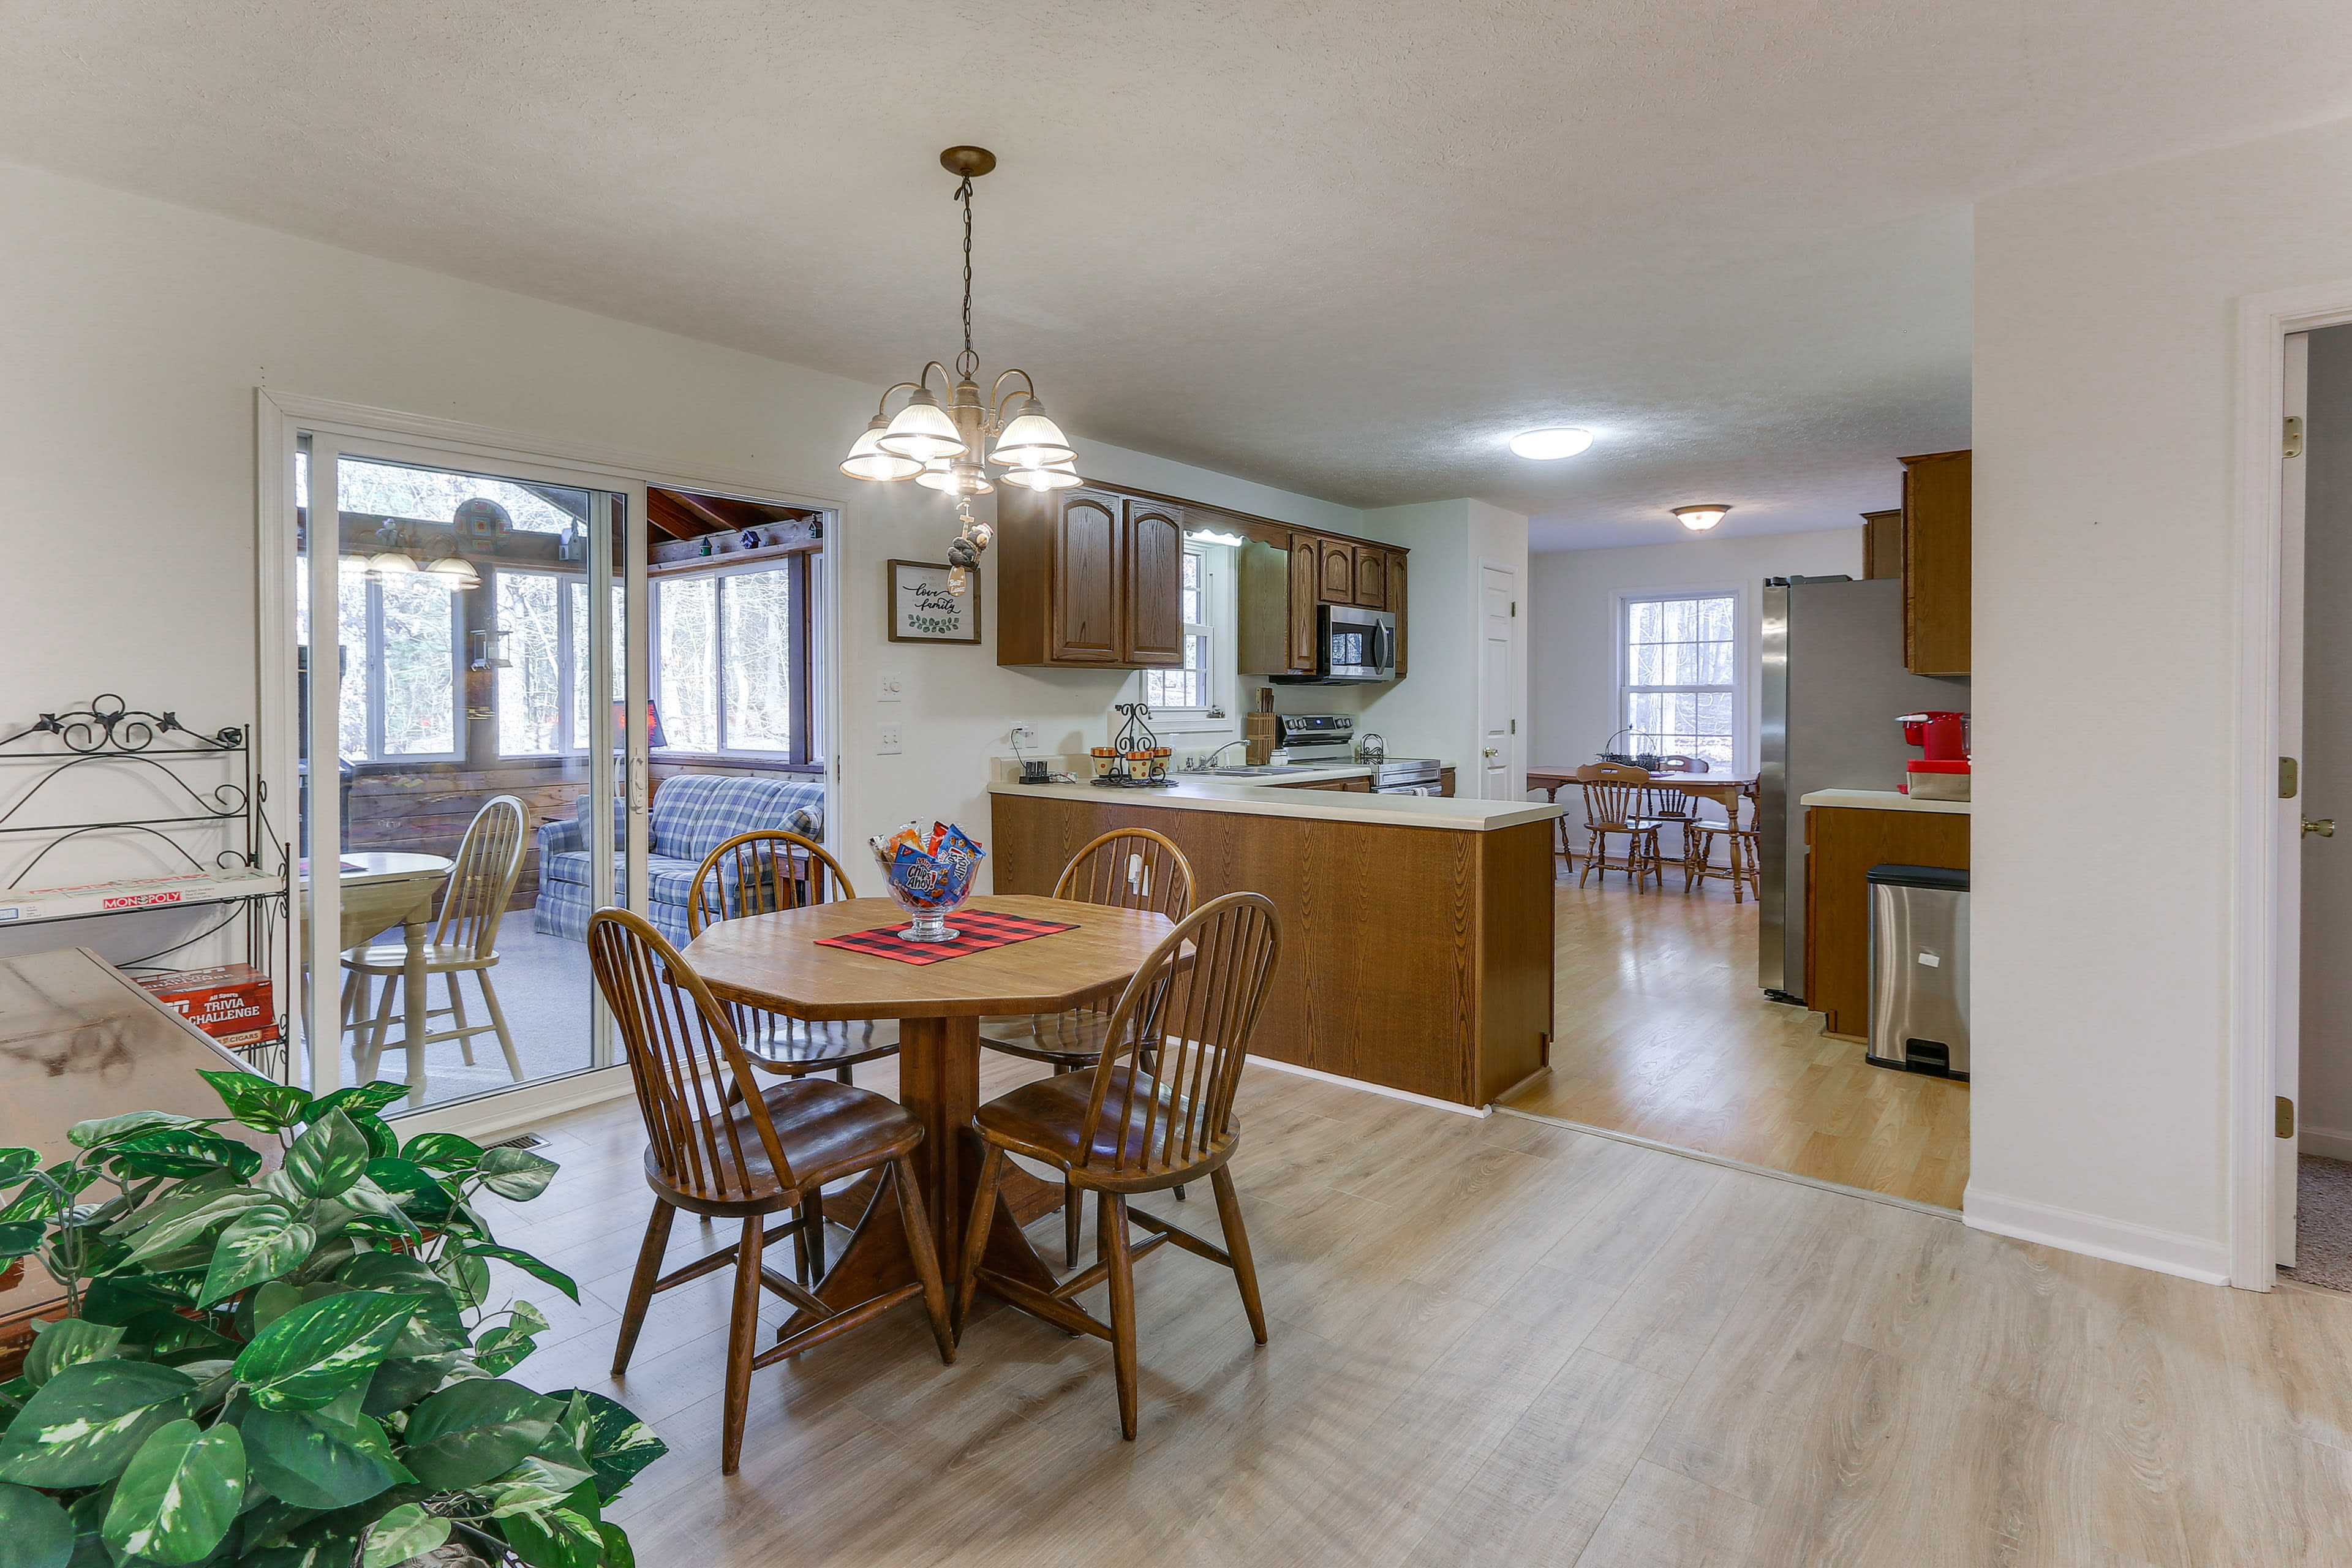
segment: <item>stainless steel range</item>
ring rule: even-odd
[[[1437,758],[1387,758],[1369,764],[1371,769],[1371,788],[1373,793],[1400,795],[1437,795],[1442,788],[1441,763]]]

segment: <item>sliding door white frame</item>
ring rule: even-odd
[[[463,468],[588,489],[600,498],[591,520],[590,561],[610,561],[611,517],[603,494],[623,495],[636,530],[650,527],[645,492],[649,485],[741,494],[830,512],[825,533],[823,747],[826,761],[825,838],[836,842],[839,806],[841,682],[837,500],[799,495],[774,475],[698,466],[688,470],[656,454],[525,435],[467,423],[275,392],[257,388],[257,752],[271,817],[290,840],[297,801],[295,509],[287,479],[302,437],[312,439],[310,516],[336,516],[335,460],[341,454]],[[455,1130],[487,1131],[630,1091],[625,1068],[610,1064],[598,997],[600,1059],[583,1073],[402,1118],[404,1127],[430,1122]],[[627,884],[643,893],[649,800],[643,732],[648,675],[646,647],[646,550],[626,552],[626,600],[632,607],[625,680],[634,741],[626,776]],[[304,956],[315,976],[339,976],[340,889],[325,878],[316,891],[308,952],[276,979],[296,1001]],[[340,1033],[332,1012],[336,985],[322,978],[313,997],[306,1034],[315,1089],[335,1088],[341,1080]],[[320,703],[311,715],[310,756],[336,756],[338,715],[334,704]],[[336,553],[321,551],[312,555],[311,604],[336,603]],[[612,755],[613,705],[599,702],[591,713],[591,757]],[[593,668],[610,668],[610,616],[590,615]],[[610,860],[595,856],[596,898],[610,898]],[[610,802],[608,769],[591,768],[596,789]],[[339,823],[331,811],[321,815],[330,837],[339,838]],[[609,821],[609,805],[591,805],[597,822]],[[313,859],[326,852],[314,836]]]

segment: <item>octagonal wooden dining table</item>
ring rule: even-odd
[[[1119,991],[1173,925],[1157,914],[1027,894],[974,898],[965,908],[1071,924],[1073,929],[922,965],[820,944],[821,939],[906,923],[908,915],[887,898],[847,900],[719,922],[703,931],[684,951],[688,962],[719,998],[811,1021],[896,1019],[900,1026],[899,1100],[926,1129],[914,1162],[950,1289],[961,1281],[968,1210],[982,1154],[971,1123],[977,1107],[982,1017],[1056,1012]],[[814,1289],[828,1305],[845,1308],[917,1278],[895,1203],[867,1203],[847,1246]],[[984,1268],[1045,1291],[1055,1279],[1020,1227],[1061,1206],[1062,1186],[1009,1172],[992,1216]]]

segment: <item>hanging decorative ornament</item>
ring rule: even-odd
[[[1075,450],[1046,413],[1028,372],[1014,367],[999,374],[983,399],[978,381],[981,364],[972,343],[972,182],[996,167],[995,155],[982,148],[958,145],[940,153],[940,163],[960,180],[953,195],[963,208],[963,347],[951,371],[936,360],[926,363],[917,382],[896,384],[885,391],[873,420],[854,444],[840,468],[849,477],[885,483],[912,478],[919,484],[956,497],[960,534],[949,550],[950,593],[962,595],[980,554],[992,542],[992,525],[972,518],[968,498],[993,492],[987,465],[1002,467],[1003,481],[1041,491],[1079,484]],[[887,411],[892,397],[903,390],[909,395],[894,416]],[[947,400],[943,407],[929,381],[935,370]]]

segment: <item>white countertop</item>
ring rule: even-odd
[[[990,794],[1184,810],[1198,810],[1471,831],[1487,831],[1555,818],[1566,808],[1541,802],[1493,802],[1469,798],[1402,795],[1297,788],[1296,784],[1369,775],[1368,768],[1336,767],[1286,775],[1282,786],[1180,775],[1174,786],[1158,789],[1111,789],[1087,784],[1029,785],[1002,782],[990,784]]]
[[[1895,810],[1944,814],[1970,815],[1971,802],[1916,799],[1901,792],[1844,789],[1831,789],[1809,793],[1800,797],[1800,805],[1810,806]]]

